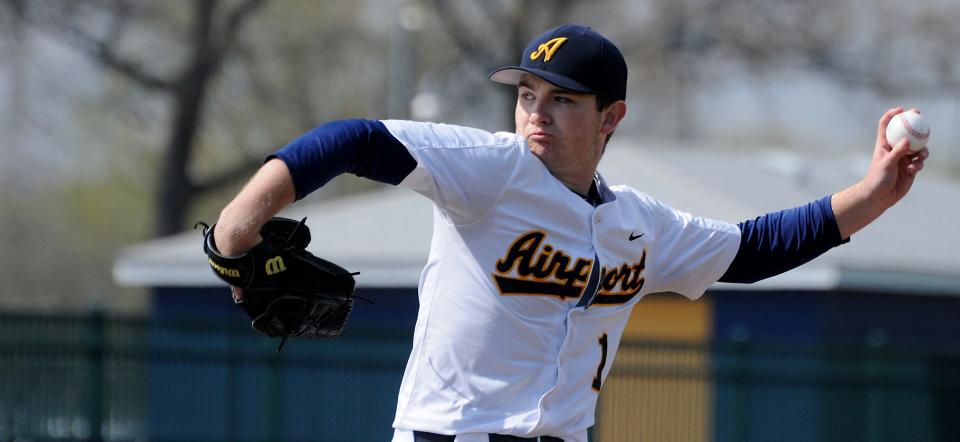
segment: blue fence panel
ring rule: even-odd
[[[356,324],[337,340],[290,340],[281,354],[276,351],[277,342],[253,333],[245,321],[188,321],[106,318],[100,315],[0,315],[0,440],[119,441],[380,441],[389,439],[399,385],[411,344],[409,328],[369,328]],[[632,402],[631,414],[656,417],[658,401],[656,394],[672,394],[679,378],[711,384],[714,398],[705,408],[714,441],[952,441],[958,433],[960,406],[960,355],[955,348],[892,345],[880,339],[861,346],[755,340],[748,334],[735,335],[740,339],[709,344],[666,342],[624,342],[620,349],[626,355],[654,349],[657,356],[646,364],[629,364],[630,370],[613,370],[608,385],[617,377],[642,380],[644,400]],[[632,441],[636,420],[627,419],[599,432]],[[693,370],[687,361],[691,354],[708,365]],[[698,389],[689,398],[691,406],[705,406]]]

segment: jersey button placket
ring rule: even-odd
[[[599,259],[600,251],[598,238],[602,235],[602,217],[600,213],[600,208],[596,208],[592,217],[593,221],[591,228],[591,240],[594,251],[594,264],[588,277],[588,281],[593,281],[595,277],[599,278],[600,274],[594,275],[594,273],[600,272]],[[595,295],[597,281],[592,284],[588,283],[582,298],[578,303],[578,307],[587,308]]]

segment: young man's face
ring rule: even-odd
[[[539,157],[552,173],[562,179],[569,175],[579,176],[585,174],[591,177],[602,154],[606,135],[611,133],[619,119],[610,124],[606,110],[598,112],[595,95],[574,92],[560,88],[534,75],[524,75],[518,85],[518,97],[515,113],[516,133],[525,138],[532,152]]]

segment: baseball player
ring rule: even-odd
[[[411,352],[399,392],[393,440],[397,442],[448,441],[586,441],[598,396],[611,366],[632,307],[649,293],[675,292],[696,300],[714,281],[752,282],[789,270],[842,243],[906,195],[929,153],[926,149],[910,154],[906,143],[888,146],[882,129],[900,109],[889,109],[880,120],[873,159],[863,180],[844,190],[802,206],[735,224],[691,216],[630,187],[609,185],[596,170],[608,140],[626,113],[626,64],[616,45],[586,26],[564,25],[542,33],[523,50],[520,64],[494,69],[490,79],[516,87],[515,132],[490,133],[466,127],[407,121],[343,120],[320,125],[274,153],[221,214],[214,235],[221,254],[239,254],[259,243],[259,227],[286,205],[303,198],[339,174],[346,172],[411,189],[434,201],[434,231],[429,258],[420,278],[418,315]]]

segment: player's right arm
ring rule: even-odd
[[[214,240],[218,252],[226,256],[240,255],[262,241],[259,232],[264,224],[288,205],[317,189],[333,178],[345,172],[391,184],[397,184],[416,167],[416,162],[400,142],[390,135],[382,123],[370,120],[341,120],[321,125],[302,135],[269,157],[261,168],[221,212],[213,232]],[[243,297],[242,291],[234,286],[233,293],[236,300]]]
[[[372,120],[340,120],[321,125],[307,132],[267,158],[266,162],[230,203],[222,211],[214,232],[214,237],[219,252],[228,256],[240,254],[258,243],[260,228],[272,217],[289,204],[306,196],[342,173],[350,173],[385,183],[397,185],[416,167],[416,162],[403,145],[389,133],[381,122]]]
[[[226,256],[236,256],[251,248],[260,242],[259,229],[272,217],[295,200],[294,182],[285,163],[273,157],[265,163],[227,206],[221,212],[214,233],[214,238],[219,252]]]
[[[509,177],[510,169],[496,166],[516,163],[503,147],[514,145],[481,130],[425,123],[352,119],[329,122],[308,131],[268,157],[264,165],[222,211],[214,230],[214,239],[219,252],[227,256],[239,255],[260,242],[259,231],[264,224],[286,206],[305,197],[342,173],[348,173],[396,186],[405,181],[405,185],[430,198],[455,219],[461,220],[474,218],[492,204],[501,186]]]

